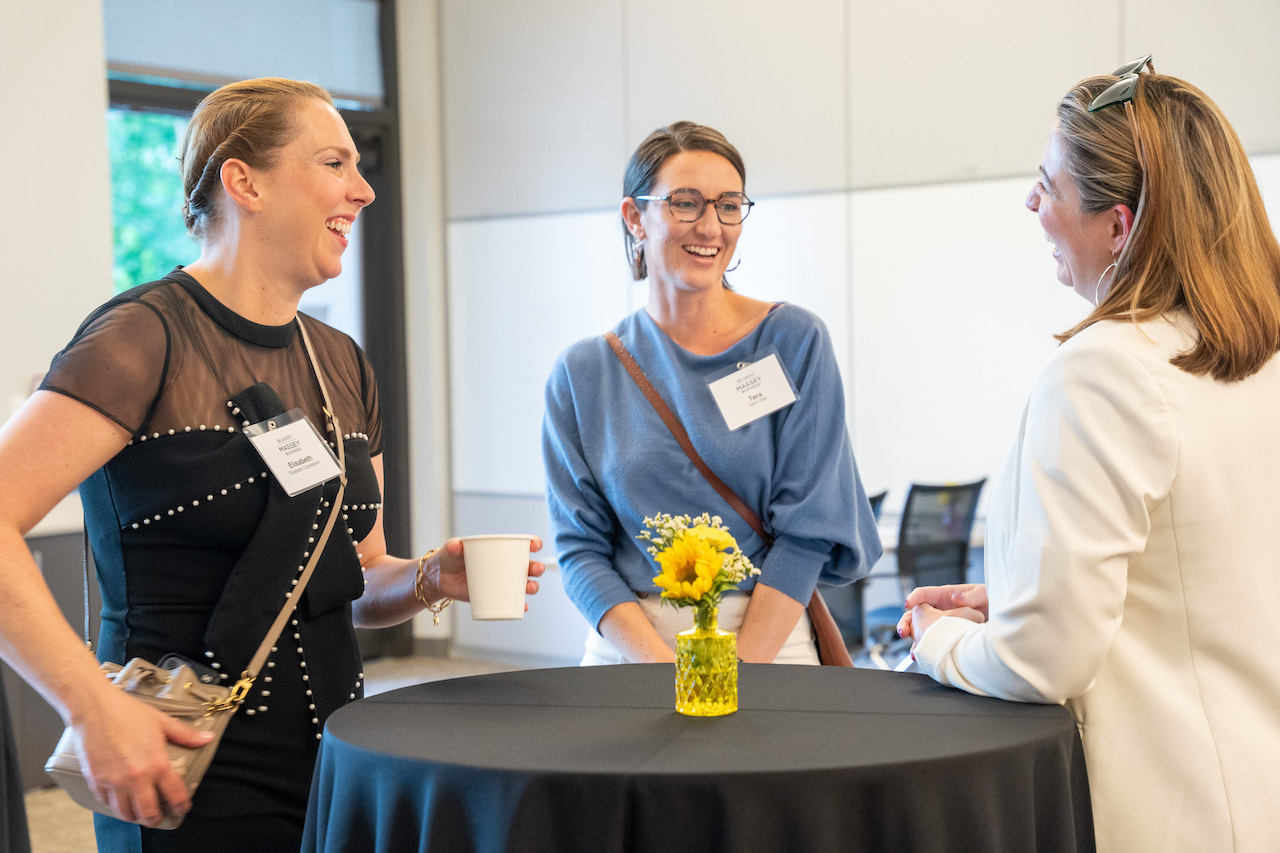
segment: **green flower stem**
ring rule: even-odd
[[[717,625],[718,607],[714,604],[703,602],[699,602],[695,608],[695,627],[702,631],[710,631],[715,629]]]

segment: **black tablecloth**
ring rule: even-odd
[[[739,712],[722,718],[689,718],[674,712],[674,667],[658,664],[533,670],[449,680],[404,688],[353,703],[329,718],[315,775],[303,849],[319,851],[591,851],[707,851],[1093,851],[1092,821],[1082,748],[1073,720],[1063,707],[1011,704],[943,688],[921,675],[826,667],[742,665]]]

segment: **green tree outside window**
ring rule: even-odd
[[[191,263],[198,255],[198,248],[188,235],[182,219],[182,187],[178,161],[179,143],[187,122],[185,117],[156,113],[113,109],[108,112],[107,120],[112,182],[112,204],[114,252],[113,293],[118,293],[140,284],[160,278],[179,264]]]

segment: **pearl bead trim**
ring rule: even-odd
[[[189,504],[182,504],[131,523],[127,522],[122,526],[138,529],[155,521],[160,521],[166,516],[171,517],[186,510],[188,506],[195,508],[200,506],[202,502],[210,503],[220,496],[229,496],[235,491],[240,490],[246,485],[252,485],[260,479],[266,482],[269,476],[268,472],[263,471],[258,474],[252,476],[221,489],[216,493],[209,493],[203,498],[195,498]]]
[[[205,496],[124,525],[136,529],[200,506],[202,502],[207,503],[218,497],[225,497],[261,479],[266,482],[270,475],[266,470]],[[268,712],[274,676],[266,673],[276,671],[277,665],[275,657],[279,650],[275,645],[258,680],[257,706],[243,708],[245,716],[254,716]],[[170,429],[166,433],[156,432],[135,436],[128,445],[180,434],[212,430],[218,432],[236,433],[235,425],[187,426],[180,430]],[[291,619],[292,635],[299,658],[299,668],[302,684],[309,685],[306,655],[299,628],[298,618]],[[317,740],[322,739],[322,731],[312,691],[307,685],[305,691]],[[381,511],[382,502],[343,505],[343,521],[349,520],[347,513],[358,511]],[[215,660],[213,651],[206,651],[205,655],[213,669],[219,670],[219,681],[229,681],[229,674],[221,671],[221,664]],[[348,699],[355,700],[364,681],[364,672],[359,672]],[[369,440],[366,433],[344,433],[343,440]],[[232,415],[240,415],[242,411],[229,400],[226,404]],[[298,577],[305,570],[305,565],[298,565]],[[347,526],[348,534],[354,538],[354,529]],[[310,556],[310,551],[304,551],[303,560]],[[323,507],[330,507],[330,501],[324,500]],[[317,509],[317,516],[323,515],[324,509]],[[295,578],[290,584],[295,587],[299,578]],[[319,524],[313,524],[313,530],[319,530]],[[250,425],[247,420],[242,422],[244,427]],[[315,544],[312,536],[308,544]]]
[[[144,433],[131,438],[127,445],[132,445],[136,442],[140,443],[165,437],[174,436],[180,433],[174,429],[169,429],[166,433],[154,432],[149,435]],[[216,424],[212,427],[209,427],[205,424],[200,424],[198,427],[186,426],[180,431],[182,433],[190,433],[194,431],[206,431],[211,430],[216,432],[224,430],[221,424]],[[234,433],[237,429],[232,425],[228,425],[225,429],[227,433]]]

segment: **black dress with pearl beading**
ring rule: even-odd
[[[174,652],[208,667],[222,680],[235,680],[258,646],[310,554],[337,489],[337,480],[289,498],[241,431],[246,426],[298,407],[327,436],[320,390],[294,323],[276,327],[251,323],[222,305],[180,268],[162,279],[124,292],[93,312],[54,361],[40,388],[68,395],[102,413],[132,434],[129,444],[81,485],[81,496],[103,598],[103,620],[96,650],[101,660],[157,659]],[[150,830],[95,815],[100,851],[297,850],[320,732],[329,713],[363,693],[363,678],[349,603],[364,591],[357,544],[373,528],[381,500],[370,458],[381,452],[381,422],[374,376],[363,352],[347,335],[308,318],[307,326],[344,438],[348,483],[341,514],[302,599],[245,702],[233,718],[185,822],[175,831]]]

